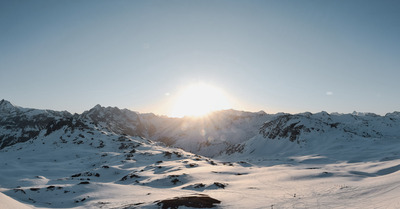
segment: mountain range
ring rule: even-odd
[[[5,100],[0,100],[0,208],[24,207],[53,208],[145,208],[211,207],[234,208],[315,208],[320,207],[395,208],[400,206],[400,182],[398,178],[400,167],[400,112],[389,113],[384,116],[368,113],[339,114],[333,113],[268,114],[264,112],[248,112],[233,110],[218,111],[203,117],[170,118],[153,114],[142,114],[130,110],[97,105],[81,114],[72,114],[66,111],[41,110],[16,106]]]

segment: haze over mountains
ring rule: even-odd
[[[149,114],[142,114],[125,109],[97,106],[80,114],[72,114],[65,111],[40,110],[15,106],[7,100],[0,100],[0,192],[30,207],[51,208],[65,207],[70,208],[148,208],[167,207],[173,197],[209,198],[210,204],[225,208],[305,208],[326,207],[393,208],[400,207],[400,181],[398,177],[400,168],[400,112],[394,112],[381,116],[371,113],[336,114],[321,113],[279,114],[254,113],[232,110],[219,111],[202,118],[171,118]],[[175,204],[179,203],[178,199],[173,199]]]

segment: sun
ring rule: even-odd
[[[208,84],[202,83],[196,83],[198,84],[193,84],[183,89],[176,97],[174,107],[173,105],[171,116],[175,117],[192,116],[203,116],[213,111],[227,109],[231,108],[230,100],[225,92],[221,89],[217,87]]]

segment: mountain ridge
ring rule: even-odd
[[[268,114],[262,111],[254,112],[239,111],[234,109],[217,111],[206,117],[198,117],[171,118],[152,114],[143,114],[126,109],[120,109],[116,107],[104,107],[98,104],[81,114],[72,114],[66,111],[41,110],[30,108],[21,108],[4,99],[0,102],[0,149],[18,143],[24,142],[30,139],[39,137],[41,132],[47,135],[66,126],[73,129],[78,128],[87,128],[89,124],[93,124],[97,127],[106,129],[119,134],[141,137],[164,143],[168,146],[178,147],[190,152],[211,157],[220,155],[227,150],[233,151],[232,147],[237,146],[254,137],[263,137],[272,140],[278,137],[287,139],[292,142],[300,142],[299,136],[305,134],[322,125],[327,126],[325,130],[341,128],[342,132],[354,132],[366,125],[374,125],[375,129],[368,129],[358,135],[379,137],[380,129],[384,128],[387,132],[388,127],[376,127],[378,123],[395,126],[391,130],[396,133],[400,112],[387,113],[384,117],[373,113],[364,113],[354,112],[350,114],[329,113],[325,112],[313,113],[307,112],[295,114],[280,113],[274,114]],[[359,125],[355,126],[351,123],[343,123],[347,120]],[[375,120],[379,122],[370,124],[369,121]],[[308,121],[308,127],[304,123]],[[290,119],[291,123],[287,124]]]

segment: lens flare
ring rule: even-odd
[[[178,95],[175,101],[175,103],[171,112],[171,116],[175,117],[192,116],[203,116],[213,111],[227,109],[231,108],[230,100],[226,94],[222,89],[206,84],[202,83],[198,83],[189,86],[183,89]]]

